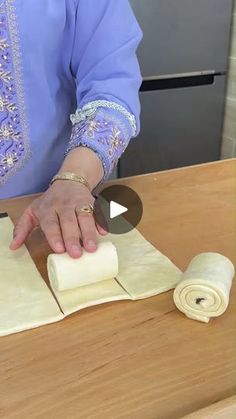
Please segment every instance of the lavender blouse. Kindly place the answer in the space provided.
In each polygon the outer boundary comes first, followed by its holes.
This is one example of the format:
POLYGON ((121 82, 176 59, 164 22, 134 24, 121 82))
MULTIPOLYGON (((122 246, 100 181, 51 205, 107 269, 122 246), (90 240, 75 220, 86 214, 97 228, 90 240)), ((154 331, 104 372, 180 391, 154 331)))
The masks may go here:
POLYGON ((50 180, 58 170, 66 154, 75 147, 82 145, 93 149, 101 159, 107 177, 131 139, 138 133, 140 107, 138 93, 141 81, 141 77, 136 55, 136 50, 142 35, 139 27, 127 0, 0 0, 0 199, 42 191, 47 188, 50 180))

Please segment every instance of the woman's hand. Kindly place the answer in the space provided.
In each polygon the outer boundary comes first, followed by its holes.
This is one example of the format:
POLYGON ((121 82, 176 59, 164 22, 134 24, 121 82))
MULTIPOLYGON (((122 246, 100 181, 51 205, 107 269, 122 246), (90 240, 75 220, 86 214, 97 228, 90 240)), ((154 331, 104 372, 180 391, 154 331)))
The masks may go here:
POLYGON ((90 204, 94 205, 94 199, 87 187, 77 182, 57 180, 43 195, 35 200, 25 211, 19 220, 14 230, 14 237, 10 247, 13 251, 21 246, 35 227, 40 226, 45 235, 52 250, 57 253, 62 253, 67 251, 70 256, 74 258, 79 258, 82 254, 81 241, 86 250, 93 253, 97 247, 97 241, 96 239, 97 231, 102 235, 106 234, 105 230, 96 224, 93 214, 79 211, 81 208, 90 204))
MULTIPOLYGON (((14 237, 10 247, 13 250, 18 249, 25 241, 34 228, 40 226, 45 235, 52 250, 57 253, 62 253, 67 251, 70 256, 74 258, 79 258, 82 254, 82 249, 81 242, 86 250, 93 253, 97 248, 97 242, 96 237, 98 232, 102 235, 106 234, 105 230, 98 226, 95 221, 93 214, 79 211, 83 206, 87 206, 94 203, 94 199, 88 188, 84 185, 74 181, 56 180, 48 190, 31 204, 25 211, 18 222, 14 230, 14 237)), ((78 147, 70 152, 65 159, 61 167, 60 172, 73 172, 81 175, 87 180, 92 190, 100 182, 104 175, 103 168, 101 161, 93 151, 85 147, 78 147)))

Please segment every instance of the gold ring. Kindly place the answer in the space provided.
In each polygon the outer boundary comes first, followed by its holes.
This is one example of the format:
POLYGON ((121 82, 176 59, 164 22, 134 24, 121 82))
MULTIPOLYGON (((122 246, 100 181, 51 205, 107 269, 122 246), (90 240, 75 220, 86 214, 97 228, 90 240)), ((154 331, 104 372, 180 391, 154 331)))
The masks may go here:
POLYGON ((79 212, 92 213, 93 213, 94 209, 94 208, 92 204, 90 204, 85 206, 84 206, 79 209, 79 212))

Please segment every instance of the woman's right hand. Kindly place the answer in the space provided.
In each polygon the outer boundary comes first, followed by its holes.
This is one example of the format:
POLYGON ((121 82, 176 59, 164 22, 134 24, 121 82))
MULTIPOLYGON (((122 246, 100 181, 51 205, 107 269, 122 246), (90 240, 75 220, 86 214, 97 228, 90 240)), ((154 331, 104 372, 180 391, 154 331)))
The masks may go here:
POLYGON ((94 198, 86 186, 72 181, 57 180, 49 189, 38 198, 26 209, 16 225, 14 232, 14 237, 10 245, 11 250, 16 250, 25 242, 29 235, 35 227, 40 227, 44 233, 50 246, 55 253, 62 253, 66 251, 73 258, 79 258, 82 254, 82 246, 89 252, 94 252, 97 248, 97 233, 105 235, 106 231, 96 223, 93 213, 81 212, 82 207, 94 204, 94 198))

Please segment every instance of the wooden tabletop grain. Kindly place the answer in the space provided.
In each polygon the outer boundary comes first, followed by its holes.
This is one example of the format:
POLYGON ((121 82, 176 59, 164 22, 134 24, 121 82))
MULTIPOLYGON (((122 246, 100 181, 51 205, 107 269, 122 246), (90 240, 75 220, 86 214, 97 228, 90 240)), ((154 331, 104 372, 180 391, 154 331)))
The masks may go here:
MULTIPOLYGON (((208 324, 204 324, 190 320, 175 309, 171 292, 138 302, 123 301, 90 308, 75 314, 58 323, 6 337, 0 339, 0 417, 10 419, 91 419, 177 419, 233 395, 236 389, 235 288, 234 283, 229 308, 224 315, 208 324)), ((166 254, 183 270, 195 254, 206 251, 217 251, 229 257, 235 262, 235 166, 236 160, 230 160, 125 179, 118 182, 133 188, 141 196, 144 206, 144 213, 139 229, 158 249, 166 254)), ((33 258, 46 281, 46 259, 49 249, 43 236, 38 229, 32 235, 27 244, 33 258)), ((13 220, 17 219, 33 196, 0 202, 0 211, 8 211, 13 220)))

